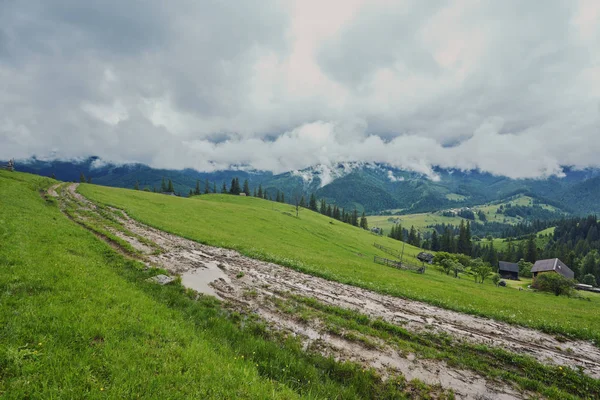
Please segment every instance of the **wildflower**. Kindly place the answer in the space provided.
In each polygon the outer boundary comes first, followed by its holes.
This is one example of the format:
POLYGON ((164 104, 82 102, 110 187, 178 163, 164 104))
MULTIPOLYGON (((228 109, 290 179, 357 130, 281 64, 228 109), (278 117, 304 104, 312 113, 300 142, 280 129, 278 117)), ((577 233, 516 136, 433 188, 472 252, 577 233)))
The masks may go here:
POLYGON ((100 391, 104 391, 104 388, 100 388, 100 391))

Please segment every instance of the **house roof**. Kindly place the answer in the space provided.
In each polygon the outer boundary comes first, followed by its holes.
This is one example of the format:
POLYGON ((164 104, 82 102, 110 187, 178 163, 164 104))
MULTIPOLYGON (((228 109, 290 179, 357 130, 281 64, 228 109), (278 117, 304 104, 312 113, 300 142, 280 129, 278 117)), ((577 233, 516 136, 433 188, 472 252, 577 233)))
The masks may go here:
POLYGON ((568 278, 574 278, 574 272, 565 264, 557 258, 552 258, 554 259, 539 260, 535 263, 530 272, 543 272, 554 271, 563 275, 568 278))
POLYGON ((499 270, 501 271, 514 272, 518 273, 519 271, 519 267, 517 263, 512 263, 503 261, 499 261, 499 270))

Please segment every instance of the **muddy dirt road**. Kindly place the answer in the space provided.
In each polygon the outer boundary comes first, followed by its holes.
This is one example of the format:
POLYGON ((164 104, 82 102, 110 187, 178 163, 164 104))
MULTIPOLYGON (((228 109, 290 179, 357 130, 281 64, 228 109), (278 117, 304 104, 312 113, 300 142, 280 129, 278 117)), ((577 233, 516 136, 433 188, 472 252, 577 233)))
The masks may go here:
MULTIPOLYGON (((247 312, 254 312, 273 327, 299 336, 307 347, 316 348, 323 353, 341 360, 351 360, 377 369, 385 377, 399 372, 409 379, 417 378, 427 383, 453 389, 458 398, 499 399, 527 398, 528 396, 506 383, 488 380, 472 371, 452 368, 442 361, 420 358, 414 354, 406 354, 388 345, 373 348, 328 332, 320 321, 303 321, 281 310, 277 305, 277 299, 284 301, 291 295, 313 298, 324 304, 355 310, 372 317, 399 325, 412 332, 434 332, 448 334, 460 341, 498 347, 515 353, 529 355, 544 364, 556 364, 582 370, 586 375, 600 379, 600 349, 585 341, 558 341, 555 337, 534 330, 451 311, 419 302, 389 296, 303 274, 275 264, 258 261, 241 255, 235 251, 207 246, 149 227, 130 218, 123 212, 112 210, 126 233, 110 228, 112 232, 136 248, 145 262, 165 269, 181 276, 184 285, 200 292, 218 297, 247 312), (157 255, 156 246, 163 250, 157 255)), ((53 186, 51 194, 59 197, 59 203, 75 201, 78 209, 93 213, 95 205, 76 192, 77 184, 69 184, 58 190, 53 186)))

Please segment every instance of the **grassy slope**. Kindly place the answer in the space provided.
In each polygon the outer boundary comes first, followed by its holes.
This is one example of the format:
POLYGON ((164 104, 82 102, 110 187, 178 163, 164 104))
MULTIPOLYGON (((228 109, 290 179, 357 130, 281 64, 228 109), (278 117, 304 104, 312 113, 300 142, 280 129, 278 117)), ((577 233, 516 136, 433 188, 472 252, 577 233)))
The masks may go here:
MULTIPOLYGON (((372 245, 374 241, 398 249, 402 246, 388 238, 377 238, 368 232, 337 222, 330 224, 330 219, 303 209, 299 219, 292 216, 292 206, 257 199, 222 195, 211 195, 188 199, 83 184, 79 191, 97 201, 123 208, 133 217, 156 227, 208 244, 237 249, 248 255, 277 262, 317 275, 386 293, 425 301, 453 309, 543 329, 550 332, 562 332, 585 338, 595 338, 600 344, 600 301, 585 301, 498 288, 490 284, 478 285, 467 279, 455 279, 442 274, 431 268, 423 275, 397 270, 373 263, 372 256, 379 253, 372 245)), ((406 254, 415 254, 419 249, 407 246, 406 254)))
POLYGON ((157 398, 197 396, 226 397, 234 393, 246 397, 294 397, 289 389, 275 385, 260 377, 250 363, 237 360, 233 351, 197 329, 181 315, 155 300, 118 275, 113 266, 124 268, 125 261, 117 257, 111 260, 109 247, 65 218, 52 203, 46 204, 34 189, 46 184, 48 180, 15 173, 8 180, 5 172, 0 177, 0 339, 0 393, 12 398, 39 397, 75 397, 98 398, 108 394, 114 397, 153 396, 157 398))
POLYGON ((124 259, 92 234, 67 219, 58 209, 55 201, 45 201, 37 192, 50 184, 51 180, 30 175, 0 171, 0 398, 8 398, 207 398, 335 398, 364 398, 373 392, 384 397, 398 395, 395 387, 381 383, 375 374, 353 364, 340 364, 317 355, 305 353, 296 340, 269 336, 262 324, 248 319, 241 323, 240 316, 223 311, 213 299, 201 297, 198 301, 178 284, 159 286, 145 281, 159 271, 143 271, 140 263, 124 259))

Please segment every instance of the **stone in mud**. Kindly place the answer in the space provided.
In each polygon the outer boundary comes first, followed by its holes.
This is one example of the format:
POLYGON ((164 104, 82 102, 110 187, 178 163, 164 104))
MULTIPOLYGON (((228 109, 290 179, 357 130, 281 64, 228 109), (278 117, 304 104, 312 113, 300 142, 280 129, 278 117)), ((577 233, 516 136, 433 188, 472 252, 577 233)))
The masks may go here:
POLYGON ((147 281, 156 283, 160 285, 165 285, 175 281, 175 277, 163 275, 164 274, 160 274, 150 278, 147 281))

